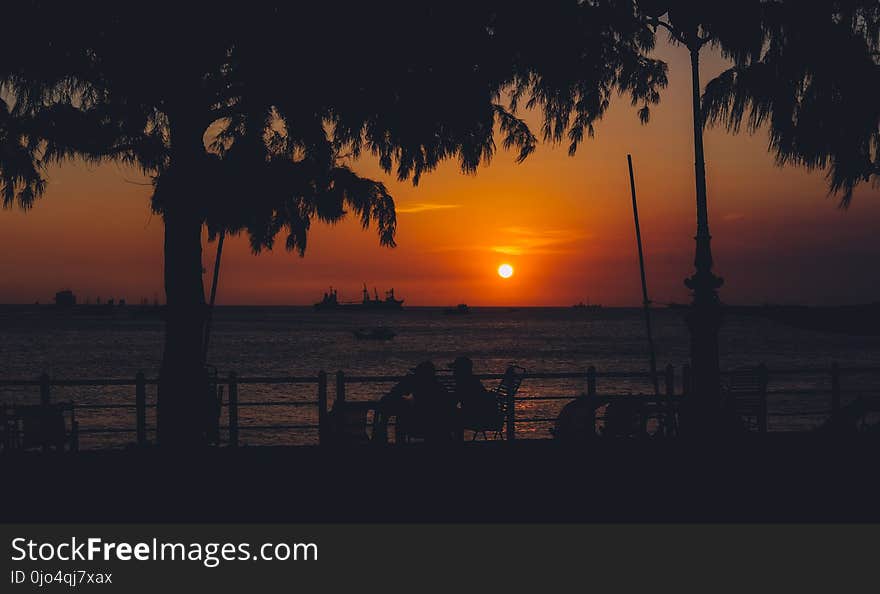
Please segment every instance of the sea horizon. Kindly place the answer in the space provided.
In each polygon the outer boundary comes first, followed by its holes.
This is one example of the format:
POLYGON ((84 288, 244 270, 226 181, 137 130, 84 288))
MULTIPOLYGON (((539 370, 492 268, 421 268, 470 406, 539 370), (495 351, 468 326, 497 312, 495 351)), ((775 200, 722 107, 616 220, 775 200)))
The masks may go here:
MULTIPOLYGON (((722 302, 722 307, 751 308, 776 307, 820 308, 838 308, 880 306, 880 300, 831 303, 769 302, 765 303, 751 302, 722 302)), ((454 303, 418 304, 413 305, 404 302, 403 309, 441 309, 455 307, 460 304, 466 304, 469 308, 488 309, 575 309, 578 303, 566 304, 521 304, 487 305, 463 301, 454 303)), ((248 303, 222 304, 218 303, 213 306, 219 308, 302 308, 313 309, 315 303, 248 303)), ((589 307, 597 307, 603 309, 636 309, 643 310, 644 306, 640 304, 610 304, 583 302, 589 307)), ((672 309, 689 307, 690 303, 686 301, 680 302, 653 302, 648 306, 652 310, 672 309)), ((36 302, 16 302, 0 303, 0 308, 43 306, 56 307, 52 302, 34 301, 36 302)), ((146 303, 125 300, 124 306, 130 307, 156 306, 153 301, 146 303)), ((75 306, 96 305, 108 305, 104 300, 100 303, 92 302, 78 302, 75 306)), ((166 302, 160 301, 157 305, 164 306, 166 302)), ((114 301, 114 305, 122 305, 118 301, 114 301)), ((347 303, 358 303, 355 301, 347 303)))

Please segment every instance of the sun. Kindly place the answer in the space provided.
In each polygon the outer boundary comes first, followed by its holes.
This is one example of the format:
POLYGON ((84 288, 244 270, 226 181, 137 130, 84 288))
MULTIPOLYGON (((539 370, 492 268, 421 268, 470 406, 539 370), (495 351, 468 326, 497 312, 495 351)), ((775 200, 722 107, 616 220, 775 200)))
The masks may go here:
POLYGON ((504 263, 500 265, 497 270, 498 275, 503 278, 507 279, 513 276, 514 272, 514 268, 509 264, 504 263))

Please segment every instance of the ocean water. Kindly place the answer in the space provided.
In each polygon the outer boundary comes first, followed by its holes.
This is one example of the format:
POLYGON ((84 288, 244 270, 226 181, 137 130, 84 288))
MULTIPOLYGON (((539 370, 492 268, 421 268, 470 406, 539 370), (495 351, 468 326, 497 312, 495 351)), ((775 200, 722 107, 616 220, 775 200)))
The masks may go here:
MULTIPOLYGON (((445 315, 441 308, 412 308, 396 313, 318 313, 303 307, 219 307, 216 312, 209 360, 223 377, 233 370, 241 377, 315 376, 320 369, 331 375, 329 393, 334 393, 332 374, 341 370, 347 375, 402 375, 423 359, 443 367, 461 354, 473 358, 476 373, 501 373, 511 361, 535 372, 584 372, 591 364, 600 372, 645 372, 649 368, 642 310, 619 308, 585 311, 568 308, 473 308, 469 315, 445 315), (390 341, 356 340, 353 330, 383 325, 393 328, 398 335, 390 341)), ((11 306, 0 309, 1 379, 33 379, 45 372, 58 379, 133 378, 138 371, 155 378, 162 355, 162 322, 156 319, 137 319, 122 312, 112 315, 65 314, 11 306)), ((752 316, 727 316, 721 334, 722 369, 764 363, 771 369, 816 368, 815 374, 770 375, 770 430, 806 430, 822 422, 830 402, 830 363, 837 360, 844 367, 880 367, 880 338, 840 335, 793 328, 752 316)), ((309 444, 316 440, 316 430, 249 430, 248 426, 313 424, 317 419, 315 407, 248 407, 247 402, 313 400, 316 392, 315 384, 249 384, 240 386, 242 443, 309 444)), ((680 391, 680 367, 688 361, 688 337, 681 310, 660 309, 652 311, 658 367, 676 367, 676 389, 680 391)), ((82 408, 76 412, 83 432, 82 447, 122 445, 135 439, 133 433, 89 434, 84 431, 102 428, 134 429, 134 410, 82 408)), ((53 399, 74 401, 79 405, 134 404, 133 387, 53 387, 53 399)), ((517 437, 549 437, 550 422, 526 422, 529 417, 552 418, 566 401, 521 401, 517 406, 517 437)), ((584 391, 583 378, 564 380, 525 380, 520 396, 575 396, 584 391)), ((874 373, 844 376, 844 402, 859 395, 874 399, 880 391, 880 380, 874 373)), ((652 389, 645 379, 599 378, 598 391, 605 394, 648 394, 652 389)), ((379 397, 391 384, 347 384, 348 399, 367 399, 379 397)), ((38 397, 35 387, 0 387, 1 402, 29 402, 38 397)), ((155 402, 155 388, 148 388, 148 402, 155 402)), ((151 409, 147 419, 152 430, 154 417, 151 409)))

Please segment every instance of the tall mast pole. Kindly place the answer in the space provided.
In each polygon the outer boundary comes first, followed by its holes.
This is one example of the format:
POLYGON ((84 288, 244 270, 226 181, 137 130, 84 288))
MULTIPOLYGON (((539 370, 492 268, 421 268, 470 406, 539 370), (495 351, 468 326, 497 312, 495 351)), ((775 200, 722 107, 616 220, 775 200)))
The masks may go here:
POLYGON ((203 362, 207 362, 210 335, 212 323, 213 313, 218 285, 220 265, 225 237, 225 230, 219 234, 215 261, 212 278, 212 283, 207 317, 204 330, 203 351, 203 362))
POLYGON ((641 235, 637 203, 632 160, 631 155, 628 153, 627 158, 629 173, 635 229, 638 251, 640 270, 644 313, 647 337, 649 349, 650 369, 655 396, 659 398, 660 394, 657 372, 656 358, 652 332, 650 309, 650 302, 647 289, 645 268, 641 235))

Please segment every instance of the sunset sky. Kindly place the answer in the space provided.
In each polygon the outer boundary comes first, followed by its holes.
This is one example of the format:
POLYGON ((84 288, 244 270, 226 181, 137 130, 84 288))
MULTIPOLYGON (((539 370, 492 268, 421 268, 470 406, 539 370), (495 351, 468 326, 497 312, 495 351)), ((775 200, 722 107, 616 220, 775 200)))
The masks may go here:
MULTIPOLYGON (((244 237, 232 239, 225 248, 218 302, 222 304, 305 304, 317 301, 330 284, 339 289, 342 299, 357 299, 363 281, 382 290, 391 286, 410 305, 570 305, 582 300, 609 305, 637 305, 641 298, 625 154, 633 153, 650 294, 657 303, 688 300, 682 281, 692 270, 695 217, 689 71, 685 49, 663 45, 656 54, 670 64, 670 83, 648 126, 642 126, 626 98, 617 101, 597 128, 597 137, 583 143, 575 157, 568 157, 565 146, 542 145, 525 163, 517 165, 514 154, 500 150, 491 164, 474 175, 461 175, 454 161, 423 177, 417 188, 383 173, 370 155, 353 164, 359 173, 385 181, 397 201, 399 230, 396 249, 381 248, 374 230, 363 232, 354 219, 333 226, 315 224, 305 259, 282 250, 253 256, 244 237), (511 279, 501 279, 495 270, 504 262, 516 269, 511 279)), ((777 167, 767 149, 767 133, 734 136, 712 128, 706 134, 710 220, 717 273, 726 279, 721 298, 728 303, 848 303, 880 300, 877 259, 880 254, 880 190, 860 188, 849 211, 838 210, 836 199, 828 197, 823 173, 777 167)), ((80 299, 123 297, 132 302, 162 294, 162 220, 149 212, 149 181, 136 171, 118 165, 90 166, 75 162, 51 170, 48 193, 30 212, 0 211, 0 302, 48 302, 60 288, 72 288, 80 299)), ((725 65, 719 57, 705 51, 703 76, 706 81, 725 65)), ((206 242, 205 265, 210 272, 215 246, 206 242)), ((526 117, 537 131, 537 117, 526 117)))

